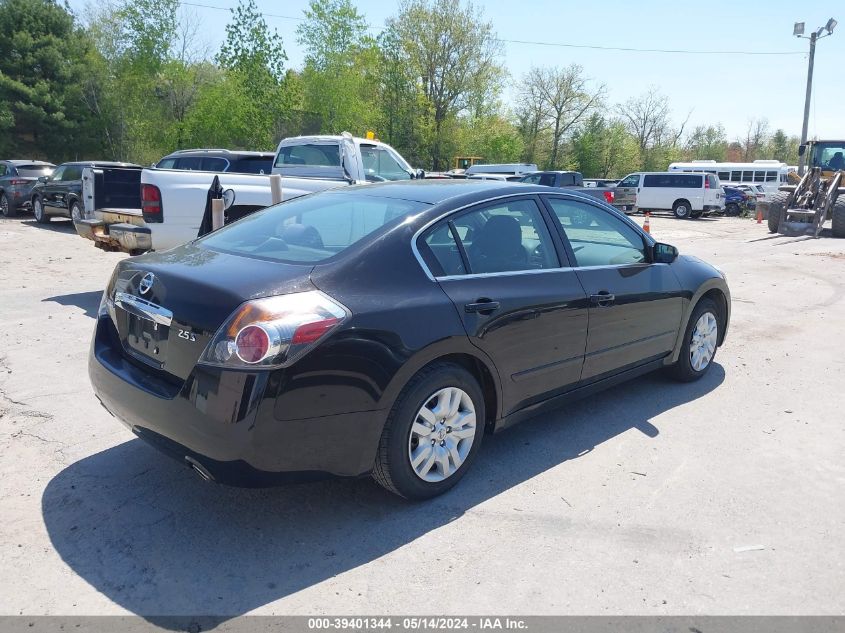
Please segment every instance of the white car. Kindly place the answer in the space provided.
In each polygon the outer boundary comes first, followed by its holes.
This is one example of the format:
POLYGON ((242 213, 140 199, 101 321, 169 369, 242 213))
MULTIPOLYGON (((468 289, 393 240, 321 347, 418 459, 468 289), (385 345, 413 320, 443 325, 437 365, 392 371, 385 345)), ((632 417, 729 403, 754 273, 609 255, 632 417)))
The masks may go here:
POLYGON ((651 211, 671 211, 675 217, 680 219, 697 218, 722 211, 724 203, 724 192, 716 175, 700 173, 668 172, 641 172, 631 174, 622 179, 614 190, 614 206, 627 213, 651 211))

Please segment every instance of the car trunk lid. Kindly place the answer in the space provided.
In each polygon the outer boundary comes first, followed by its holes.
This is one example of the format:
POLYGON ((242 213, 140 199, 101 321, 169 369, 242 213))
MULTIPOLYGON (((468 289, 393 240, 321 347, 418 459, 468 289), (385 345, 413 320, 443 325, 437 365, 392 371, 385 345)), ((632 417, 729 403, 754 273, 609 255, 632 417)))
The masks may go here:
POLYGON ((314 290, 309 278, 312 266, 273 262, 233 255, 190 244, 172 250, 124 260, 119 266, 114 285, 114 307, 112 315, 125 354, 153 368, 184 380, 190 374, 202 353, 220 326, 242 302, 261 297, 314 290))

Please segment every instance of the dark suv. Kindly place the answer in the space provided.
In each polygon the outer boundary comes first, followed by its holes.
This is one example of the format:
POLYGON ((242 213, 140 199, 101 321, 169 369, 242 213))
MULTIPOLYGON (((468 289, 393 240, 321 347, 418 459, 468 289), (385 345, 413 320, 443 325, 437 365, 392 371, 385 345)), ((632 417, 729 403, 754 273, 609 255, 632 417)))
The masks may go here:
POLYGON ((40 176, 49 176, 55 167, 52 163, 35 160, 5 160, 0 162, 0 213, 6 217, 14 217, 19 209, 30 208, 30 192, 40 176))
POLYGON ((162 158, 154 167, 161 169, 168 169, 255 174, 271 174, 275 156, 275 152, 233 151, 222 149, 191 149, 176 151, 162 158))
POLYGON ((33 213, 38 223, 47 223, 55 216, 81 219, 83 210, 82 191, 83 184, 82 179, 83 170, 87 167, 97 168, 120 167, 141 169, 139 165, 129 163, 100 161, 80 161, 64 163, 55 168, 51 175, 38 177, 38 181, 32 189, 30 197, 33 213))

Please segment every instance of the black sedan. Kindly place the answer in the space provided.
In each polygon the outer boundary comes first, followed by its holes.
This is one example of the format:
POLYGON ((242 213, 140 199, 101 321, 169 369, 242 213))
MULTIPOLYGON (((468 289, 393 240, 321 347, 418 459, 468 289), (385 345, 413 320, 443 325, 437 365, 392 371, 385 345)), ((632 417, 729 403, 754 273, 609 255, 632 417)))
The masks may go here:
POLYGON ((662 367, 684 382, 706 374, 727 331, 731 302, 725 276, 712 266, 655 241, 627 217, 600 201, 575 192, 530 185, 467 180, 446 182, 424 181, 343 188, 295 199, 256 213, 207 236, 172 250, 120 261, 102 298, 88 368, 96 395, 105 407, 139 436, 192 467, 205 478, 237 485, 268 485, 285 478, 371 475, 384 487, 407 498, 420 499, 443 493, 464 475, 477 453, 483 436, 562 403, 662 367))

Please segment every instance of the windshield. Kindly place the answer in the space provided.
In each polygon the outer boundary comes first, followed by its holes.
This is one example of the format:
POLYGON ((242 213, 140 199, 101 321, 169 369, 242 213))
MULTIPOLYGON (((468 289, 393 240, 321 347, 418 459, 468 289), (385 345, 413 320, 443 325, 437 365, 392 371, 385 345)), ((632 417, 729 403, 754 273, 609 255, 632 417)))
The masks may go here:
POLYGON ((810 161, 810 165, 814 167, 819 166, 824 170, 845 170, 845 141, 834 141, 830 142, 820 142, 813 145, 810 161))
POLYGON ((262 210, 199 240, 202 245, 226 252, 282 262, 317 263, 340 253, 368 235, 393 221, 422 210, 430 205, 420 202, 371 196, 355 192, 325 192, 299 198, 262 210))

